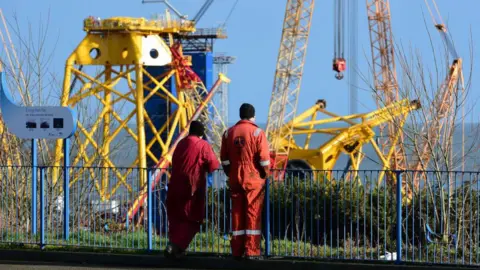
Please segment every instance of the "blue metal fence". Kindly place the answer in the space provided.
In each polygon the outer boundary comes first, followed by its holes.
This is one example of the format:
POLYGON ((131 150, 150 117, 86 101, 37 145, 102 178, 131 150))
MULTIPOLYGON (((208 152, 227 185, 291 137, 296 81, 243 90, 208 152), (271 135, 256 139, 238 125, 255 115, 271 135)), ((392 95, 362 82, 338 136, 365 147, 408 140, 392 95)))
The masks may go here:
MULTIPOLYGON (((269 179, 265 185, 266 193, 263 220, 262 252, 265 256, 349 260, 394 260, 398 262, 424 262, 440 264, 480 264, 480 211, 479 172, 432 172, 400 171, 387 173, 384 181, 378 182, 381 171, 332 172, 312 171, 288 171, 282 179, 269 179)), ((154 171, 128 168, 70 168, 38 167, 0 167, 0 243, 19 243, 46 246, 68 246, 119 249, 162 250, 168 241, 168 225, 165 204, 168 174, 164 174, 159 184, 149 191, 143 204, 132 220, 127 218, 127 212, 143 190, 138 181, 141 174, 148 175, 147 181, 152 184, 154 171), (69 187, 68 192, 64 192, 65 185, 69 187)), ((230 254, 231 205, 227 179, 221 170, 213 173, 212 185, 208 187, 205 222, 189 248, 190 252, 221 254, 230 254)))

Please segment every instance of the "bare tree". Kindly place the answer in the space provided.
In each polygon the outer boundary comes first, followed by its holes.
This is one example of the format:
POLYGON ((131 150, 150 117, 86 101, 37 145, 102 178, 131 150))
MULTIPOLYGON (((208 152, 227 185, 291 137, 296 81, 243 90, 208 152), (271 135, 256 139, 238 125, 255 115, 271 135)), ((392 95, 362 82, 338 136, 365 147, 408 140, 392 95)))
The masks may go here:
MULTIPOLYGON (((411 45, 405 47, 401 42, 395 43, 395 58, 399 83, 399 99, 419 100, 423 106, 419 109, 411 112, 403 129, 404 141, 402 145, 406 154, 407 167, 410 171, 403 174, 403 178, 406 184, 407 193, 410 197, 415 196, 417 201, 424 201, 423 207, 432 207, 429 217, 420 211, 411 208, 412 214, 421 216, 414 217, 426 224, 442 224, 437 229, 443 236, 443 241, 447 242, 449 235, 455 233, 459 238, 464 236, 462 229, 469 225, 464 222, 476 223, 475 214, 466 202, 475 195, 465 195, 463 191, 473 189, 478 182, 477 176, 465 179, 452 171, 477 170, 475 162, 468 162, 478 155, 480 144, 479 137, 480 126, 476 123, 465 124, 466 119, 477 120, 472 111, 478 98, 471 91, 474 53, 471 33, 468 41, 470 46, 469 55, 461 57, 457 56, 454 48, 447 41, 450 37, 444 36, 442 44, 429 32, 430 25, 425 24, 426 32, 430 47, 432 62, 426 61, 430 56, 411 45), (452 204, 453 199, 461 200, 459 204, 452 204), (452 218, 453 216, 466 218, 452 218)), ((380 96, 374 86, 375 82, 370 82, 362 75, 363 80, 370 86, 370 91, 376 96, 380 96)), ((479 232, 475 231, 468 239, 476 241, 479 232)), ((441 35, 447 35, 446 31, 437 25, 441 35)), ((398 125, 399 120, 393 122, 398 125)))

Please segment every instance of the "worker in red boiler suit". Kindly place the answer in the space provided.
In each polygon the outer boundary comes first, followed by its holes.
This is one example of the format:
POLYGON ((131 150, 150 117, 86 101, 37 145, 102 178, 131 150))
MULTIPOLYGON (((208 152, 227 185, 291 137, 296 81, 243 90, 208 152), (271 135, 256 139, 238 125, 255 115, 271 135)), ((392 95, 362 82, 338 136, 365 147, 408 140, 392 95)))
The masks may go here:
POLYGON ((173 154, 172 161, 172 171, 170 180, 168 187, 166 204, 168 216, 169 230, 169 243, 165 250, 165 257, 176 258, 183 254, 194 237, 199 231, 205 215, 206 174, 210 173, 219 168, 220 164, 211 147, 208 142, 201 138, 204 136, 205 128, 201 122, 197 121, 192 121, 189 131, 189 135, 179 142, 173 154))
POLYGON ((222 138, 221 153, 221 159, 223 168, 229 178, 232 207, 232 238, 231 242, 232 254, 235 259, 240 259, 244 256, 248 259, 261 259, 260 250, 262 219, 262 213, 265 193, 264 195, 265 180, 269 172, 270 159, 268 142, 265 133, 254 123, 255 119, 255 108, 251 105, 246 103, 241 105, 240 110, 240 116, 241 120, 228 130, 224 134, 222 138))

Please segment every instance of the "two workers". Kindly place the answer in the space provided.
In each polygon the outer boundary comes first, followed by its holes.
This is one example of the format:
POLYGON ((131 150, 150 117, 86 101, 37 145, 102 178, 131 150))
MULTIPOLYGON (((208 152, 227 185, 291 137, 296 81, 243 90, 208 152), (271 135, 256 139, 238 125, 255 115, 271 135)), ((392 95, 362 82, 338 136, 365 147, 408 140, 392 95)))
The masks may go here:
MULTIPOLYGON (((247 259, 256 259, 261 258, 260 251, 262 216, 265 180, 268 176, 269 172, 270 159, 268 143, 264 131, 255 124, 255 109, 252 105, 245 103, 240 106, 240 121, 223 133, 220 157, 222 166, 229 179, 232 207, 232 235, 231 244, 232 254, 235 259, 240 260, 243 256, 247 259)), ((204 129, 201 123, 193 121, 190 127, 190 135, 181 141, 174 152, 172 160, 172 173, 167 195, 167 207, 169 223, 169 243, 164 254, 169 257, 176 257, 182 255, 199 229, 204 216, 206 187, 205 176, 207 172, 212 172, 220 166, 210 145, 202 139, 204 129)))

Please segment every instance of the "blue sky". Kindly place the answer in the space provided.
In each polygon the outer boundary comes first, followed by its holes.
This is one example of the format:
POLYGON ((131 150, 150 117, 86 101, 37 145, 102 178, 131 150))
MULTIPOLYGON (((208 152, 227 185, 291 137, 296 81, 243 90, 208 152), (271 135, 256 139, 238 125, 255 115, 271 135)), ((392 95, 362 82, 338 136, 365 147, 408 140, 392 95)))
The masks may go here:
MULTIPOLYGON (((237 58, 236 63, 229 67, 229 76, 232 80, 230 87, 229 117, 233 122, 238 118, 238 106, 243 102, 253 103, 257 109, 257 122, 266 122, 276 63, 286 0, 240 0, 227 25, 229 39, 217 41, 215 51, 224 52, 237 58)), ((15 13, 20 21, 20 28, 27 30, 28 22, 35 24, 42 18, 50 17, 48 48, 56 50, 49 67, 63 78, 64 62, 83 37, 82 20, 89 15, 104 18, 115 16, 148 17, 164 11, 164 6, 159 4, 142 4, 140 0, 87 0, 81 1, 39 0, 17 0, 15 1, 3 1, 1 7, 9 21, 15 13)), ((334 73, 331 69, 331 62, 333 55, 333 1, 317 0, 311 31, 301 92, 299 98, 298 109, 303 110, 311 106, 318 99, 326 99, 329 110, 339 114, 347 114, 349 110, 347 80, 339 81, 334 78, 334 73)), ((420 52, 425 59, 426 64, 431 66, 433 62, 422 12, 426 15, 425 19, 437 48, 441 43, 440 37, 434 29, 423 0, 391 0, 393 32, 397 42, 402 42, 406 47, 411 46, 420 52)), ((478 11, 480 2, 475 0, 454 1, 450 0, 437 0, 438 6, 454 38, 458 52, 464 59, 464 67, 470 66, 469 51, 470 30, 473 37, 473 46, 477 49, 477 43, 480 36, 478 11)), ((371 60, 365 1, 359 0, 358 42, 359 46, 358 51, 359 70, 371 80, 366 62, 371 60)), ((223 23, 236 0, 216 0, 200 23, 199 27, 210 27, 223 23)), ((359 76, 358 110, 363 113, 372 110, 376 107, 372 96, 359 76)), ((170 0, 182 13, 194 15, 204 0, 170 0)), ((480 91, 476 89, 476 79, 480 74, 477 66, 478 56, 474 50, 474 65, 470 104, 471 106, 480 95, 480 91)), ((479 109, 475 106, 473 120, 478 120, 479 109)), ((469 76, 467 69, 464 76, 469 76)))

